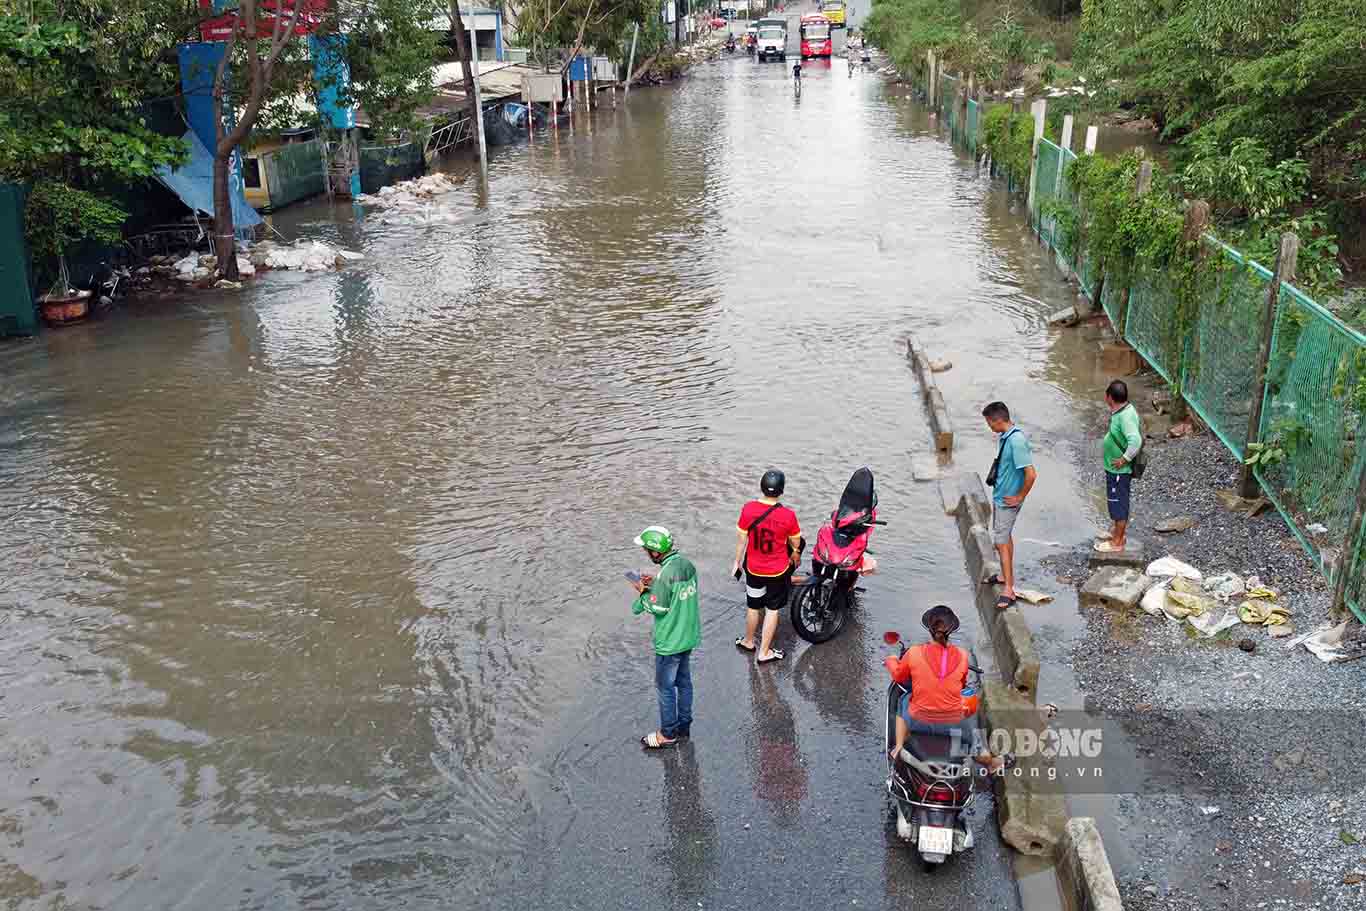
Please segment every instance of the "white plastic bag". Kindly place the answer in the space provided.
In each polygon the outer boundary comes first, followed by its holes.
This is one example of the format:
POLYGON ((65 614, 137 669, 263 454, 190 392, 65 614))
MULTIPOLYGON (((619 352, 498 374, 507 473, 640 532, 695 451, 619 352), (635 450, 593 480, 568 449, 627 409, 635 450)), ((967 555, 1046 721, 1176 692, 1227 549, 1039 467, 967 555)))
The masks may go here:
POLYGON ((1171 556, 1166 556, 1150 563, 1146 570, 1147 575, 1160 578, 1165 577, 1181 577, 1198 582, 1202 581, 1203 575, 1199 570, 1171 556))
POLYGON ((1164 606, 1169 583, 1165 580, 1155 584, 1146 591, 1140 602, 1140 608, 1145 612, 1154 616, 1164 616, 1164 606))

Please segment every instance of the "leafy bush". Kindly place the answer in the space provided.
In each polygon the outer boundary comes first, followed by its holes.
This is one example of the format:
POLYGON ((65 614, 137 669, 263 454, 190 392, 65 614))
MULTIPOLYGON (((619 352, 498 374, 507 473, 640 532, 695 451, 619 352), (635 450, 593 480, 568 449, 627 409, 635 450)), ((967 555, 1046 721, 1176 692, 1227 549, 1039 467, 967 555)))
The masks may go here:
POLYGON ((983 144, 995 162, 1007 172, 1017 184, 1023 185, 1029 178, 1033 146, 1033 121, 1030 115, 1023 113, 1015 114, 1007 104, 989 107, 983 119, 983 144))

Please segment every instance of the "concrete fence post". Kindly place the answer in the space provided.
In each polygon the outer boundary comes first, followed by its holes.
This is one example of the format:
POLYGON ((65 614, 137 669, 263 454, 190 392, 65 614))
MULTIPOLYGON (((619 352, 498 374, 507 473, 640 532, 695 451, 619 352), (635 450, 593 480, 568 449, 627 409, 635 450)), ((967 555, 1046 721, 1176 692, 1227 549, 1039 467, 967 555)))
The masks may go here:
POLYGON ((1031 103, 1031 111, 1034 121, 1034 130, 1027 190, 1027 213, 1032 226, 1035 214, 1035 174, 1038 158, 1038 148, 1044 132, 1047 101, 1042 99, 1031 103))
POLYGON ((1085 138, 1084 150, 1084 154, 1095 154, 1098 142, 1098 126, 1088 126, 1085 138))
MULTIPOLYGON (((1299 241, 1297 235, 1289 232, 1282 235, 1271 279, 1268 284, 1264 301, 1261 342, 1257 358, 1255 377, 1247 434, 1248 446, 1261 441, 1260 428, 1266 392, 1266 376, 1274 332, 1277 307, 1282 283, 1293 281, 1296 269, 1299 241)), ((1258 496, 1259 486, 1252 468, 1245 462, 1242 467, 1239 489, 1240 495, 1247 499, 1258 496)))

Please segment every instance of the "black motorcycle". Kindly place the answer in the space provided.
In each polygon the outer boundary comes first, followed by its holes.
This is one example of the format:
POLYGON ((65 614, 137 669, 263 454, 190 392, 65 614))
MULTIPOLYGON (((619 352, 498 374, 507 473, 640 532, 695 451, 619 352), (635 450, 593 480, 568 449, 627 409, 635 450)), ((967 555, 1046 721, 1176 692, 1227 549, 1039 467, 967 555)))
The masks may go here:
MULTIPOLYGON (((970 745, 960 744, 956 754, 952 737, 911 733, 898 757, 892 760, 890 753, 895 744, 896 718, 902 698, 910 692, 908 688, 892 681, 888 689, 884 755, 888 756, 889 775, 886 784, 895 807, 897 836, 914 845, 928 871, 935 869, 952 855, 966 852, 974 846, 973 834, 968 826, 965 812, 973 802, 975 765, 970 753, 970 745)), ((980 693, 981 670, 970 655, 968 685, 980 693)), ((887 632, 883 641, 899 647, 900 657, 905 655, 908 647, 897 632, 887 632)))

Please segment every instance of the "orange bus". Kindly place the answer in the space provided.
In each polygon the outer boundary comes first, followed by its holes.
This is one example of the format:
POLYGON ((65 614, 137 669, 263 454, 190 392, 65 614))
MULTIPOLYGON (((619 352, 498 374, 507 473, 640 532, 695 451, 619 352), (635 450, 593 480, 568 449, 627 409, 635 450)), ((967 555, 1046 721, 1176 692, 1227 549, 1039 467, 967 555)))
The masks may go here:
POLYGON ((832 57, 831 25, 829 18, 819 14, 809 14, 801 17, 800 24, 800 52, 803 59, 811 57, 832 57))

